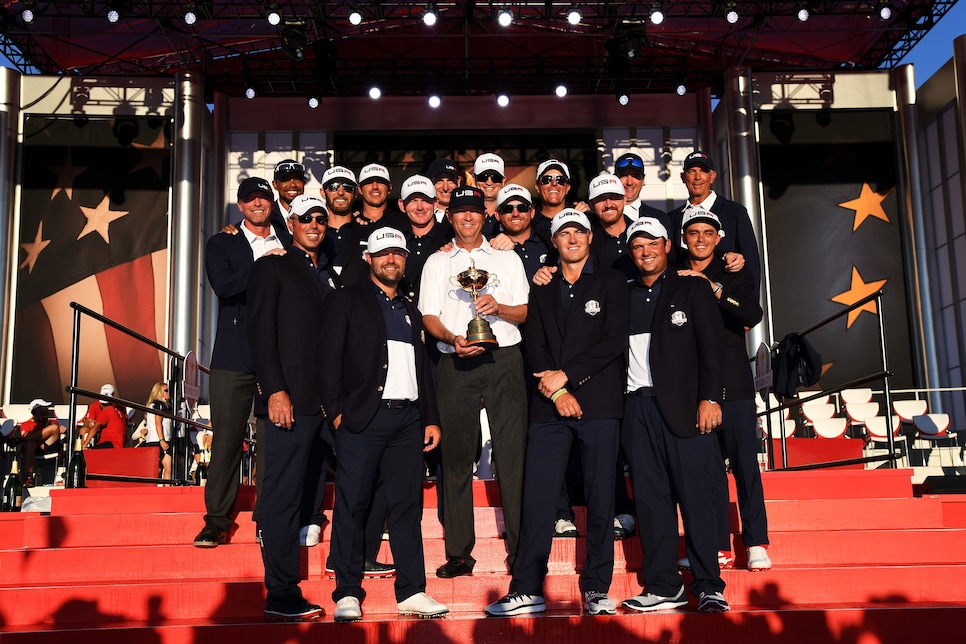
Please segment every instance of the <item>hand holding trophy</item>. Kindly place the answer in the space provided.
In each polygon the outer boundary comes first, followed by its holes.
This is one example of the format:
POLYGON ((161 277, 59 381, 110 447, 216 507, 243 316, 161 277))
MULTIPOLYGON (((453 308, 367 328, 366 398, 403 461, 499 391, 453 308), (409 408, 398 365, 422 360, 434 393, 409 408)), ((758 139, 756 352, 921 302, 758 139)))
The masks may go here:
POLYGON ((498 277, 486 271, 475 267, 475 261, 470 257, 470 268, 460 273, 451 279, 465 291, 469 293, 472 300, 475 314, 474 318, 469 322, 465 338, 467 345, 481 347, 486 351, 490 351, 499 347, 498 342, 489 324, 479 313, 476 309, 476 302, 482 290, 498 277))

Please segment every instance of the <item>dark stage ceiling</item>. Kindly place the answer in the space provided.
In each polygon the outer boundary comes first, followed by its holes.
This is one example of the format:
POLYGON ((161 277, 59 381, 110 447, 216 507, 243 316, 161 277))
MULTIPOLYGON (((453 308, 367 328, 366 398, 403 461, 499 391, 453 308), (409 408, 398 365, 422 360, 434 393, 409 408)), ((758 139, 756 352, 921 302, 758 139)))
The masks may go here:
POLYGON ((188 69, 205 75, 206 91, 241 96, 249 85, 261 96, 361 96, 377 83, 385 96, 528 94, 549 94, 561 83, 573 94, 672 93, 682 82, 689 92, 705 87, 720 95, 725 69, 739 64, 757 70, 800 70, 833 71, 893 67, 950 8, 954 1, 892 0, 777 2, 714 1, 638 2, 313 2, 308 0, 172 1, 114 0, 5 2, 0 7, 1 51, 22 70, 47 74, 168 76, 188 69), (501 27, 495 18, 501 8, 513 10, 511 26, 501 27), (428 5, 436 9, 439 20, 430 28, 421 19, 428 5), (650 12, 660 4, 665 17, 661 24, 652 23, 650 12), (575 25, 568 22, 568 12, 576 6, 582 15, 575 25), (269 10, 277 10, 281 21, 273 27, 266 18, 269 10), (192 25, 184 19, 189 8, 198 17, 192 25), (810 18, 803 23, 796 14, 806 7, 810 18), (357 10, 362 20, 355 26, 348 17, 357 10), (119 13, 117 23, 107 20, 110 9, 119 13), (733 25, 727 18, 732 9, 738 13, 733 25), (884 6, 890 10, 887 20, 879 16, 884 6))

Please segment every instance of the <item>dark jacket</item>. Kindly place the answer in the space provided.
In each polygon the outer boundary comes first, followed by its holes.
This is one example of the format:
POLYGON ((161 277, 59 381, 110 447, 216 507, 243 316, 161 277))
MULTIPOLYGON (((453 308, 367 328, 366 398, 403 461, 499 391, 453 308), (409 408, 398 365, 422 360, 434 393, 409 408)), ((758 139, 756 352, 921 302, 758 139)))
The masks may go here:
MULTIPOLYGON (((561 369, 569 376, 567 388, 578 400, 585 420, 623 418, 625 378, 624 356, 626 352, 630 315, 628 291, 625 277, 613 269, 594 265, 592 273, 584 273, 573 287, 569 311, 565 318, 561 301, 561 272, 557 270, 549 284, 531 288, 525 331, 525 342, 531 372, 561 369)), ((552 401, 535 389, 530 408, 530 422, 547 422, 558 418, 552 401)))
MULTIPOLYGON (((205 264, 208 281, 218 300, 218 312, 216 332, 210 364, 210 368, 248 373, 253 372, 248 344, 246 319, 247 313, 247 292, 249 277, 254 264, 251 248, 244 234, 239 230, 239 234, 218 233, 207 240, 205 252, 205 264)), ((239 229, 243 224, 238 222, 239 229)))
POLYGON ((317 282, 302 253, 290 251, 284 255, 263 257, 254 265, 249 282, 248 300, 250 305, 248 312, 249 342, 257 384, 255 403, 256 416, 267 413, 267 401, 272 393, 287 391, 297 415, 314 415, 322 410, 321 372, 332 369, 333 362, 322 352, 322 297, 317 282))
POLYGON ((679 276, 671 268, 665 275, 652 324, 649 359, 659 409, 670 429, 678 436, 687 437, 700 435, 696 423, 698 402, 702 400, 721 401, 723 386, 723 353, 724 333, 716 301, 704 278, 679 276))
MULTIPOLYGON (((386 327, 374 287, 371 282, 347 287, 330 295, 326 300, 322 344, 328 367, 323 371, 321 392, 326 416, 329 422, 342 415, 340 428, 355 433, 363 431, 375 414, 379 407, 388 372, 388 343, 386 327)), ((426 353, 425 342, 426 335, 422 322, 422 315, 414 304, 406 298, 405 303, 412 329, 422 426, 440 425, 431 371, 431 364, 426 353)))

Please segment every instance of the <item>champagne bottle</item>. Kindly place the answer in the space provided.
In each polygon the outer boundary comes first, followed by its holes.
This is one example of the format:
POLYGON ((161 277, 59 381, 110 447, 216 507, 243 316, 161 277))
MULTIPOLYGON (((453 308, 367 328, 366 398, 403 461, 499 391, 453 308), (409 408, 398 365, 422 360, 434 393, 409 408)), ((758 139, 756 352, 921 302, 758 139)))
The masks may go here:
POLYGON ((3 489, 2 510, 9 512, 18 512, 21 510, 23 498, 23 489, 22 482, 19 475, 19 468, 18 461, 14 460, 12 464, 12 468, 3 489))
POLYGON ((66 488, 86 488, 86 478, 87 472, 86 459, 84 455, 82 438, 78 437, 75 442, 73 454, 67 471, 66 484, 66 488))

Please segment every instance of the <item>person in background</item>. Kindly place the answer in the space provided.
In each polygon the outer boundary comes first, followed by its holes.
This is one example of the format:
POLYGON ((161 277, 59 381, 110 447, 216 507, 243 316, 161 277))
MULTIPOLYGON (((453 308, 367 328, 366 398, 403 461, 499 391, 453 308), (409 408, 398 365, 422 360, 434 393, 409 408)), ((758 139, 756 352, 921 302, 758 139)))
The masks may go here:
MULTIPOLYGON (((102 399, 90 405, 82 423, 81 433, 85 448, 124 448, 127 431, 127 411, 120 406, 106 399, 102 399)), ((102 386, 99 393, 103 396, 115 397, 115 387, 109 383, 102 386)))
POLYGON ((20 432, 23 443, 23 478, 25 486, 32 486, 34 482, 34 469, 37 451, 43 451, 56 444, 56 440, 64 430, 55 417, 51 408, 52 402, 37 398, 31 401, 28 406, 32 417, 20 424, 20 432))
MULTIPOLYGON (((171 479, 172 445, 171 420, 162 416, 146 412, 144 426, 137 428, 132 437, 138 447, 157 447, 159 451, 159 467, 162 479, 171 479)), ((166 382, 157 382, 152 389, 145 405, 153 409, 170 413, 171 409, 169 388, 166 382)))

